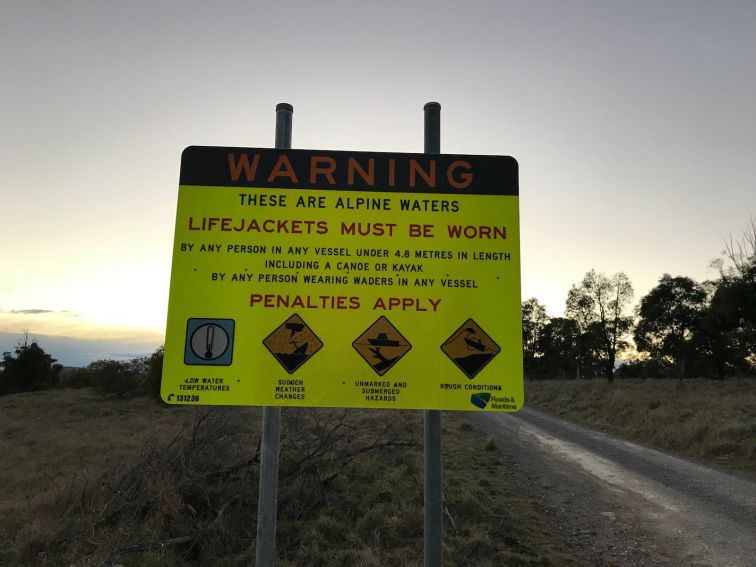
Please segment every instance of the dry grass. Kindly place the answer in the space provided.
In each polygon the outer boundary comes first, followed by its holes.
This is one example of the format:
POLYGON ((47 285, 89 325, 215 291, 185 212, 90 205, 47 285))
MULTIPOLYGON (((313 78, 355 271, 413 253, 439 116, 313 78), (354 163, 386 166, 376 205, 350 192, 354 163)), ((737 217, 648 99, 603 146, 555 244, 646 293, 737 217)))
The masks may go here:
POLYGON ((678 454, 751 474, 756 474, 756 381, 747 379, 718 381, 704 380, 685 380, 682 384, 675 380, 617 380, 611 385, 604 380, 534 381, 526 383, 526 396, 527 404, 572 421, 605 431, 636 442, 672 451, 678 454))
MULTIPOLYGON (((0 484, 5 488, 0 501, 0 565, 160 565, 245 565, 253 562, 257 502, 259 411, 251 408, 166 407, 147 399, 107 400, 85 390, 60 390, 0 397, 0 484)), ((292 410, 283 411, 282 446, 279 480, 278 548, 280 565, 409 566, 422 565, 422 427, 420 411, 292 410)), ((479 438, 462 414, 449 412, 444 417, 444 440, 446 516, 445 557, 448 566, 525 565, 577 565, 561 540, 554 538, 554 526, 514 487, 525 482, 492 443, 479 438)))
POLYGON ((165 441, 176 434, 179 429, 192 421, 196 408, 178 408, 170 412, 157 413, 153 411, 156 403, 143 397, 126 403, 116 400, 106 400, 88 390, 58 390, 26 393, 0 397, 0 453, 4 457, 0 461, 0 483, 4 488, 0 498, 0 516, 18 507, 19 502, 29 505, 47 501, 80 479, 83 472, 92 475, 100 474, 113 463, 122 462, 137 452, 165 441))
MULTIPOLYGON (((155 449, 175 436, 192 422, 200 409, 191 407, 182 407, 159 411, 157 403, 144 397, 125 401, 104 399, 87 389, 33 392, 0 397, 0 487, 0 542, 17 549, 31 542, 45 542, 60 526, 60 502, 95 485, 110 471, 124 468, 137 457, 155 449)), ((0 565, 3 549, 0 543, 0 565)))

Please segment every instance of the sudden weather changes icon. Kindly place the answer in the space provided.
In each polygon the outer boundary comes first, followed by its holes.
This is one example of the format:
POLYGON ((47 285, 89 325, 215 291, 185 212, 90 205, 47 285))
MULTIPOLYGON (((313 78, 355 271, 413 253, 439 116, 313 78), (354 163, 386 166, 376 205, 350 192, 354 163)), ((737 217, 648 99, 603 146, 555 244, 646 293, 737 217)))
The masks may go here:
POLYGON ((469 379, 473 379, 502 349, 481 328, 473 319, 469 319, 464 323, 442 344, 441 349, 469 379))
POLYGON ((235 321, 231 319, 214 319, 192 318, 187 321, 187 327, 184 362, 188 365, 205 365, 228 366, 232 361, 234 334, 235 321))
POLYGON ((378 375, 382 376, 412 348, 410 344, 385 316, 381 316, 352 343, 353 347, 372 368, 378 375))
POLYGON ((311 357, 323 347, 323 343, 299 316, 294 314, 264 339, 263 343, 289 374, 294 372, 311 357))

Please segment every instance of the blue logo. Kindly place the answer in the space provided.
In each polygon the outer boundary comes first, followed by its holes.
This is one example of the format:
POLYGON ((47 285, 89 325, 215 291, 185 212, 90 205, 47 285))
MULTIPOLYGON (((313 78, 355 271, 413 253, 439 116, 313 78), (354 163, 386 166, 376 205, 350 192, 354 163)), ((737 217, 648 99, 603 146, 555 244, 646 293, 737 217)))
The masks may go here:
POLYGON ((483 409, 487 406, 491 399, 491 393, 487 392, 482 393, 473 394, 470 400, 473 405, 479 408, 483 409))

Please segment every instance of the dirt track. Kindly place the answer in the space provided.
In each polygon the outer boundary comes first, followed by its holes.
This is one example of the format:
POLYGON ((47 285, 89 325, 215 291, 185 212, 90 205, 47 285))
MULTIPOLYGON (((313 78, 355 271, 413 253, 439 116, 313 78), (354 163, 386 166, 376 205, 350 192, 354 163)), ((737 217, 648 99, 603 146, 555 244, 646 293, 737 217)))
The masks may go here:
POLYGON ((531 494, 535 504, 544 507, 556 520, 579 556, 592 565, 645 566, 756 566, 756 483, 567 423, 527 408, 516 414, 470 413, 472 421, 518 462, 529 482, 521 488, 531 494))

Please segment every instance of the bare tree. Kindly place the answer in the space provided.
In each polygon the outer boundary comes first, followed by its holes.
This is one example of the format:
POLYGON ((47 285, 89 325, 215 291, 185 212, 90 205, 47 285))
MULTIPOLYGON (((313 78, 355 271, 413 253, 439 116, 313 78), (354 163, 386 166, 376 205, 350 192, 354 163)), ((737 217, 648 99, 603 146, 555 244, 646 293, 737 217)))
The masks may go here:
POLYGON ((736 273, 741 279, 753 281, 756 277, 756 221, 751 217, 748 226, 743 230, 742 240, 734 241, 732 235, 725 243, 725 248, 724 255, 732 264, 736 273))

